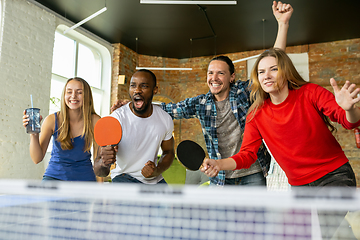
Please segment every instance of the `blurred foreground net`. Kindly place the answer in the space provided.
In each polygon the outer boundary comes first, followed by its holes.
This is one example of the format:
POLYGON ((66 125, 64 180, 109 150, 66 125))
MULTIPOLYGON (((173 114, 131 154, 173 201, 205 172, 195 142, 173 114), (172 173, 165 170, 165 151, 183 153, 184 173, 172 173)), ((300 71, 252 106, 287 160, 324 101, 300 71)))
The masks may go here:
POLYGON ((12 181, 2 180, 0 184, 0 230, 0 239, 37 239, 180 239, 212 239, 227 240, 236 239, 263 240, 343 239, 350 240, 359 239, 360 212, 360 190, 350 191, 346 189, 331 189, 319 191, 303 188, 277 192, 265 188, 235 187, 216 188, 187 186, 183 187, 154 186, 115 184, 52 182, 12 181))

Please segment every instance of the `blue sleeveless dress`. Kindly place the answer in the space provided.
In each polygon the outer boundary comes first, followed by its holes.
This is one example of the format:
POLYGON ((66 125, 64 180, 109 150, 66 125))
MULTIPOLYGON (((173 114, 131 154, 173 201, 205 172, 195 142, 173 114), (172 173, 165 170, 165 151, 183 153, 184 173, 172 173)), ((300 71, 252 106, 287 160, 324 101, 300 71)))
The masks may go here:
POLYGON ((91 152, 84 152, 84 148, 85 142, 84 137, 80 136, 76 137, 72 139, 73 149, 69 150, 62 150, 60 143, 56 140, 58 136, 58 128, 57 113, 55 113, 55 130, 53 136, 53 146, 50 159, 49 164, 44 175, 45 176, 67 181, 97 181, 93 170, 93 166, 91 160, 91 152))

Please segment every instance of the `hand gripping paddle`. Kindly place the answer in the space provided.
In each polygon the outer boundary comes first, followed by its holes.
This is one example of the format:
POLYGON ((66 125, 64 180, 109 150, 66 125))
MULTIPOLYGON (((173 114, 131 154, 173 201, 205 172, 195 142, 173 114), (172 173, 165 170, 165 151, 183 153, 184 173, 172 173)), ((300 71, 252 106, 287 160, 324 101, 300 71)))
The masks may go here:
POLYGON ((201 146, 197 144, 197 143, 190 140, 183 140, 177 147, 177 156, 180 162, 188 169, 194 171, 199 170, 202 164, 205 157, 205 153, 201 146))
POLYGON ((116 146, 120 141, 122 137, 122 129, 119 121, 115 118, 110 116, 106 116, 98 120, 94 128, 94 136, 96 143, 100 146, 116 146))

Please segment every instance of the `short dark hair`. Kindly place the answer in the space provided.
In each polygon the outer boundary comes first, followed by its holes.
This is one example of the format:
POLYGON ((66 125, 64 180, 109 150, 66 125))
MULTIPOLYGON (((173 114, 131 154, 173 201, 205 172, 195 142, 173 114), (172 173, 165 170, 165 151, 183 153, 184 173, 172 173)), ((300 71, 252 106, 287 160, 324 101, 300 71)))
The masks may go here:
POLYGON ((230 74, 233 74, 235 72, 235 68, 233 63, 231 59, 229 57, 225 56, 221 55, 223 56, 218 56, 213 58, 209 63, 209 65, 212 61, 216 60, 226 62, 229 67, 230 74))
POLYGON ((151 71, 147 69, 141 69, 136 72, 145 72, 151 75, 152 78, 154 82, 154 88, 156 86, 157 82, 155 74, 151 71))

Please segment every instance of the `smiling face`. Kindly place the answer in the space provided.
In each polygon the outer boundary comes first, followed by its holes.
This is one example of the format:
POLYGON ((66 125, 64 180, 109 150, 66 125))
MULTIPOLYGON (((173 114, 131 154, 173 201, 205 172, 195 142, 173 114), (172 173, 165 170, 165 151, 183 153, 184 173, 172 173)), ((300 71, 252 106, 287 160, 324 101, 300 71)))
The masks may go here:
POLYGON ((132 77, 130 83, 129 89, 129 93, 132 103, 130 107, 134 114, 140 117, 147 117, 151 115, 152 111, 152 103, 153 95, 157 93, 157 88, 155 85, 155 81, 152 77, 150 73, 146 72, 141 72, 137 71, 132 77))
POLYGON ((207 77, 207 83, 209 88, 211 92, 214 96, 217 101, 221 101, 226 99, 228 97, 230 90, 230 83, 234 82, 235 77, 235 73, 230 74, 229 66, 226 62, 219 60, 214 60, 212 61, 211 61, 208 68, 207 77))
POLYGON ((83 86, 81 82, 76 80, 72 80, 68 82, 65 89, 64 100, 65 98, 65 103, 68 107, 68 108, 72 110, 79 109, 83 106, 83 86))
POLYGON ((265 92, 269 94, 272 101, 275 104, 279 103, 286 99, 286 98, 288 94, 288 88, 287 84, 283 83, 278 77, 278 65, 277 61, 275 57, 268 56, 261 59, 258 65, 258 79, 263 90, 265 92))
POLYGON ((258 69, 258 78, 262 88, 265 92, 270 93, 276 91, 277 91, 277 80, 278 68, 276 59, 273 57, 265 57, 259 62, 258 69))

